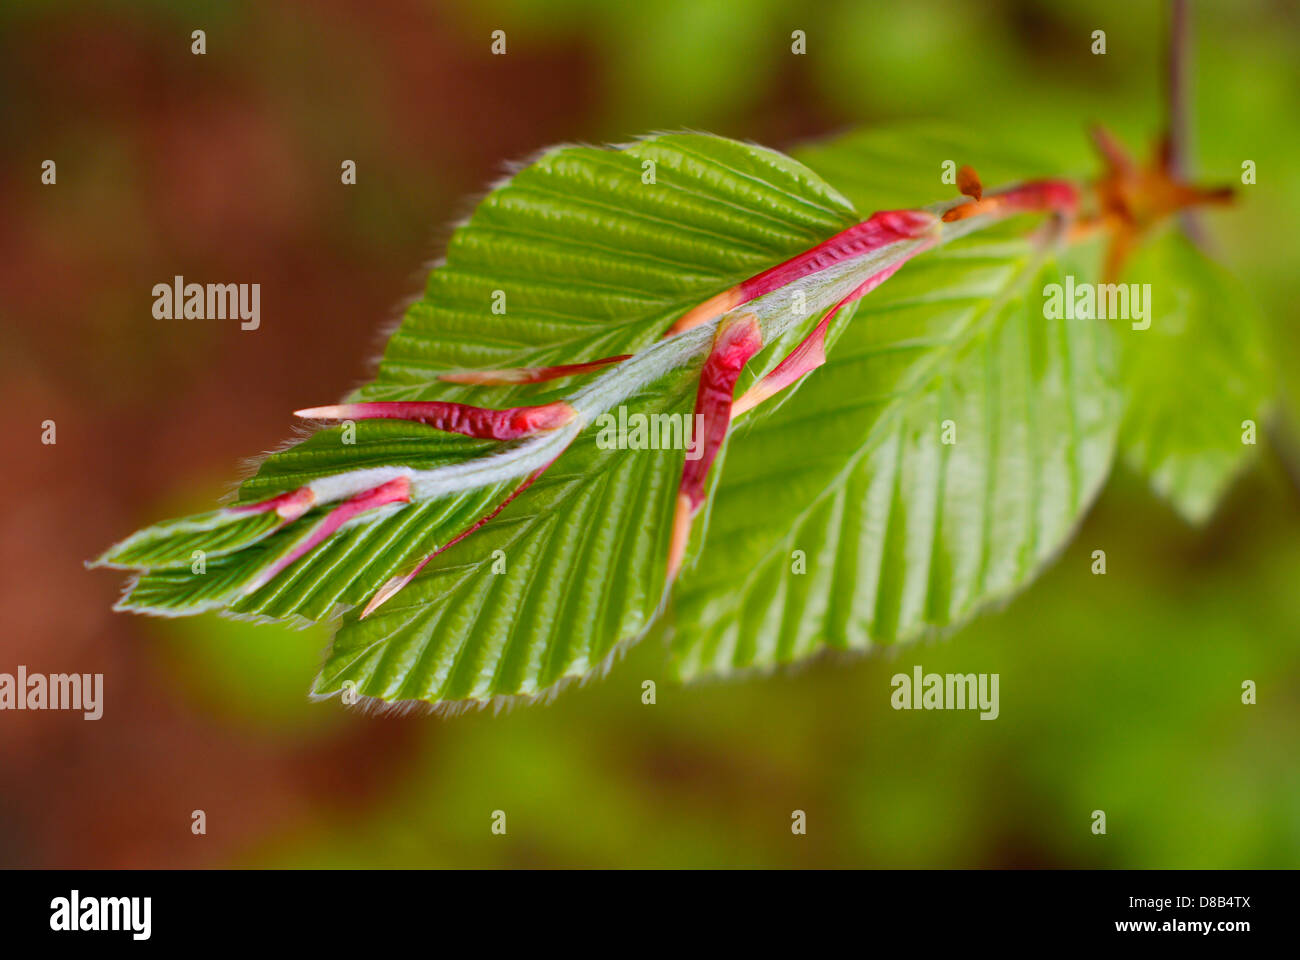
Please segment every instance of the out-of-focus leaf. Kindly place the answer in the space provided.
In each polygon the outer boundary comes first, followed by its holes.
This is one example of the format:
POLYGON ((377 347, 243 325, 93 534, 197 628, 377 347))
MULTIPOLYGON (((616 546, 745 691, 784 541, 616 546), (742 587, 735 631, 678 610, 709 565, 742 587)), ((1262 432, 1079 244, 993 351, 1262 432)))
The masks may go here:
POLYGON ((1256 436, 1262 428, 1265 410, 1274 393, 1274 373, 1261 344, 1259 319, 1250 292, 1172 229, 1144 248, 1127 271, 1126 282, 1150 285, 1150 328, 1134 330, 1130 321, 1116 321, 1123 356, 1123 376, 1129 403, 1120 440, 1123 459, 1149 481, 1152 487, 1189 521, 1200 522, 1210 514, 1230 482, 1257 447, 1242 441, 1252 420, 1256 436))

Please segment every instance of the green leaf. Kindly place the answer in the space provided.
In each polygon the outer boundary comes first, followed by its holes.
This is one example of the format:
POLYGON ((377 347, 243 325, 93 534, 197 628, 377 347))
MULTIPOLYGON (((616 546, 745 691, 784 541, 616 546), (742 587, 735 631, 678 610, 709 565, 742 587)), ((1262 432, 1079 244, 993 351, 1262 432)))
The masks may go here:
MULTIPOLYGON (((851 206, 809 170, 775 152, 714 137, 675 135, 641 141, 622 151, 572 147, 550 152, 487 198, 451 243, 446 264, 432 273, 426 298, 413 306, 388 346, 377 382, 359 392, 367 399, 453 399, 495 406, 540 400, 534 387, 467 388, 435 381, 439 372, 467 367, 506 367, 576 362, 645 348, 688 308, 856 222, 851 206), (505 291, 506 314, 490 312, 495 290, 505 291)), ((599 450, 591 429, 489 526, 432 561, 417 579, 365 621, 345 617, 312 693, 330 696, 351 681, 359 694, 387 700, 480 701, 503 695, 534 696, 562 680, 582 677, 607 659, 618 641, 643 633, 661 605, 674 497, 682 465, 681 451, 599 450)), ((689 413, 695 381, 687 376, 627 404, 630 413, 689 413)), ((793 332, 755 359, 759 371, 773 367, 795 341, 793 332)))
POLYGON ((956 624, 1028 583, 1066 542, 1108 474, 1119 421, 1120 401, 1108 328, 1091 321, 1043 320, 1041 288, 1061 275, 1055 264, 1039 265, 1028 245, 973 238, 914 262, 864 302, 825 366, 778 414, 733 437, 711 514, 707 545, 680 587, 674 657, 681 677, 793 662, 827 648, 858 649, 904 641, 956 624), (943 443, 946 426, 956 443, 943 443))
POLYGON ((370 400, 457 400, 492 406, 532 401, 538 387, 468 387, 436 381, 437 374, 452 370, 568 364, 638 351, 656 341, 679 315, 709 297, 830 237, 858 220, 850 203, 808 168, 775 151, 710 135, 671 134, 642 140, 618 150, 571 146, 550 150, 487 196, 449 243, 445 264, 431 272, 424 298, 412 305, 386 348, 377 380, 358 392, 370 400), (492 312, 495 292, 504 293, 504 314, 492 312))
MULTIPOLYGON (((105 555, 113 563, 145 569, 117 606, 121 610, 176 616, 218 609, 265 618, 295 617, 315 621, 330 617, 339 607, 359 604, 404 567, 433 551, 486 513, 516 486, 508 482, 408 505, 388 507, 386 516, 369 515, 369 522, 353 524, 262 587, 247 593, 258 574, 295 545, 308 527, 323 518, 325 509, 312 510, 296 523, 280 528, 275 513, 246 515, 219 525, 199 523, 208 517, 222 517, 220 512, 144 530, 105 555), (204 564, 196 570, 191 562, 195 549, 206 553, 204 564), (192 527, 196 530, 166 539, 168 531, 192 527)), ((342 429, 325 430, 265 460, 256 476, 241 486, 239 502, 254 502, 344 471, 395 465, 424 469, 470 459, 495 445, 444 433, 423 425, 399 421, 361 421, 346 444, 342 429)))
POLYGON ((1149 480, 1151 487, 1191 523, 1204 521, 1257 447, 1243 442, 1248 420, 1259 427, 1274 390, 1275 376, 1261 343, 1259 319, 1250 293, 1228 273, 1205 257, 1181 234, 1170 229, 1140 253, 1126 273, 1125 282, 1150 284, 1150 329, 1134 329, 1129 322, 1117 321, 1129 404, 1121 434, 1121 452, 1126 463, 1149 480))
POLYGON ((275 513, 232 515, 223 509, 154 525, 137 532, 109 549, 90 565, 127 569, 169 569, 192 566, 197 551, 214 558, 242 550, 270 535, 279 524, 280 518, 275 513))
MULTIPOLYGON (((220 511, 150 528, 110 550, 101 561, 141 569, 121 607, 176 615, 211 609, 276 619, 343 619, 312 692, 453 705, 552 693, 568 681, 590 676, 649 628, 665 604, 667 555, 684 453, 679 449, 606 449, 588 416, 621 398, 627 414, 687 414, 692 408, 707 327, 654 346, 684 311, 856 223, 862 215, 812 170, 836 176, 862 212, 922 205, 953 193, 943 176, 972 162, 990 185, 1056 172, 1051 165, 923 128, 859 136, 805 151, 807 165, 761 148, 701 135, 666 135, 612 150, 572 146, 549 151, 490 194, 452 238, 446 259, 388 344, 377 379, 354 395, 361 400, 451 400, 500 407, 600 396, 583 417, 544 435, 506 442, 469 440, 406 421, 368 421, 323 431, 268 458, 239 491, 242 504, 310 487, 312 509, 293 519, 220 511), (616 354, 637 354, 583 394, 573 378, 546 384, 478 387, 440 381, 446 371, 574 363, 616 354), (380 482, 390 503, 357 513, 317 547, 268 580, 270 566, 301 546, 332 508, 380 482), (421 573, 363 620, 358 612, 383 586, 432 555, 421 573), (201 574, 187 565, 195 549, 207 555, 201 574), (530 487, 519 484, 559 455, 530 487)), ((1093 280, 1095 250, 1058 251, 1033 219, 1020 218, 929 250, 836 320, 827 338, 829 361, 776 399, 744 415, 715 464, 679 585, 674 659, 683 677, 791 662, 823 650, 900 642, 953 626, 1026 585, 1059 552, 1104 481, 1117 446, 1123 408, 1111 326, 1090 319, 1045 319, 1043 289, 1066 275, 1093 280)), ((784 301, 772 301, 783 332, 749 363, 740 390, 774 366, 821 316, 790 326, 784 301)), ((1158 398, 1168 371, 1131 349, 1127 369, 1158 398)))
MULTIPOLYGON (((317 697, 341 692, 349 682, 360 695, 386 700, 481 701, 504 695, 536 696, 564 680, 582 677, 608 661, 618 642, 638 636, 651 624, 663 596, 669 535, 684 453, 676 450, 604 450, 597 447, 595 431, 590 431, 494 522, 434 560, 418 578, 366 620, 346 615, 312 691, 317 697)), ((694 380, 681 376, 673 389, 652 392, 628 406, 629 414, 690 411, 694 396, 694 380)))
MULTIPOLYGON (((473 387, 439 381, 445 371, 569 363, 640 350, 655 342, 682 312, 857 222, 852 206, 811 171, 777 152, 709 136, 670 134, 614 150, 574 147, 552 150, 490 194, 450 242, 447 257, 388 344, 377 380, 357 393, 361 399, 453 400, 487 406, 545 402, 566 395, 573 380, 535 386, 473 387)), ((533 694, 594 669, 620 640, 642 633, 661 606, 673 505, 683 452, 601 450, 590 427, 539 480, 482 530, 431 561, 418 578, 364 621, 347 616, 314 689, 323 696, 353 681, 361 693, 386 699, 481 700, 500 695, 533 694)), ((201 575, 188 569, 190 541, 167 544, 184 564, 145 567, 119 607, 172 615, 216 609, 260 617, 322 619, 365 603, 383 584, 482 519, 518 485, 517 479, 446 497, 386 507, 381 515, 365 515, 255 591, 258 574, 296 545, 325 511, 317 509, 282 529, 258 524, 257 537, 237 552, 212 553, 201 575)), ((253 502, 350 471, 398 467, 428 469, 506 452, 512 445, 450 437, 416 423, 358 422, 353 443, 329 429, 270 457, 240 490, 239 502, 253 502)), ((626 404, 630 413, 689 413, 694 396, 696 367, 654 385, 626 404)), ((802 332, 792 330, 754 359, 753 375, 771 369, 802 332)), ((126 559, 151 559, 140 545, 126 559)))
MULTIPOLYGON (((852 323, 844 326, 826 365, 777 414, 735 432, 714 500, 704 549, 679 586, 673 663, 682 678, 792 662, 826 649, 856 649, 905 641, 952 626, 1027 584, 1064 545, 1109 473, 1120 419, 1121 404, 1110 329, 1094 321, 1045 320, 1042 287, 1060 278, 1062 266, 1014 235, 1014 224, 1001 236, 982 233, 920 257, 862 302, 852 323), (945 425, 955 431, 955 443, 943 443, 945 425)), ((869 202, 873 194, 871 158, 887 158, 899 191, 907 193, 905 170, 935 178, 945 157, 962 162, 971 153, 947 142, 921 138, 910 154, 892 137, 859 136, 802 154, 813 168, 854 172, 845 192, 869 202)), ((1084 275, 1088 265, 1072 260, 1069 269, 1084 275)))
POLYGON ((968 164, 976 168, 986 188, 991 188, 1029 179, 1078 173, 1064 168, 1047 152, 1032 152, 1020 147, 1016 149, 953 129, 950 125, 926 121, 915 121, 847 134, 826 142, 809 144, 793 151, 791 156, 806 164, 841 191, 863 215, 878 210, 923 206, 956 195, 955 174, 958 167, 968 164))

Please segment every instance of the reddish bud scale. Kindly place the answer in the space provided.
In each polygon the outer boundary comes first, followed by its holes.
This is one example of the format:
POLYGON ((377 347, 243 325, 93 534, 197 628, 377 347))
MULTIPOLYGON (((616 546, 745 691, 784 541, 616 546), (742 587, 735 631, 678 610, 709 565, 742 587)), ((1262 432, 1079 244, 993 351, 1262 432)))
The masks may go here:
POLYGON ((753 408, 791 385, 813 370, 826 362, 824 340, 829 321, 841 305, 837 305, 817 326, 780 364, 736 400, 732 406, 731 415, 733 419, 753 408))
POLYGON ((330 511, 314 526, 309 534, 264 572, 246 590, 247 594, 255 591, 336 532, 346 523, 361 513, 395 502, 408 502, 410 498, 410 481, 404 477, 400 477, 372 489, 359 494, 330 511))
POLYGON ((720 448, 729 427, 736 382, 746 363, 762 347, 762 338, 756 318, 747 314, 719 332, 702 370, 694 412, 702 418, 701 455, 697 460, 686 460, 679 492, 688 497, 693 511, 703 502, 707 473, 720 448))
POLYGON ((1041 180, 1023 184, 1003 192, 960 204, 946 211, 942 218, 944 222, 954 222, 981 214, 1007 214, 1029 212, 1053 212, 1073 214, 1078 207, 1079 195, 1077 188, 1071 182, 1060 180, 1041 180))
POLYGON ((476 385, 501 385, 544 382, 565 377, 579 375, 629 359, 631 355, 619 355, 580 363, 543 367, 527 367, 495 370, 451 372, 439 375, 440 381, 476 385))
POLYGON ((371 402, 310 408, 294 412, 298 417, 325 420, 362 419, 398 419, 423 423, 445 431, 483 439, 510 440, 562 426, 575 416, 575 411, 567 403, 559 402, 537 406, 516 407, 499 410, 452 402, 431 401, 427 402, 371 402))
POLYGON ((704 363, 694 412, 701 418, 701 435, 697 440, 702 454, 697 460, 686 460, 678 493, 669 547, 667 577, 670 582, 675 579, 685 555, 694 516, 703 501, 708 471, 714 461, 729 428, 735 385, 743 366, 762 346, 761 333, 756 319, 751 313, 718 330, 711 351, 704 363))
POLYGON ((900 210, 879 212, 803 253, 745 281, 740 286, 743 304, 813 273, 826 269, 842 261, 871 253, 889 244, 921 236, 935 225, 936 217, 921 211, 900 210))
POLYGON ((1102 277, 1111 283, 1120 279, 1125 265, 1141 237, 1158 222, 1169 216, 1203 204, 1229 202, 1232 197, 1231 187, 1204 188, 1185 182, 1177 169, 1172 141, 1168 133, 1158 141, 1149 164, 1139 165, 1112 135, 1099 126, 1094 126, 1091 133, 1106 166, 1102 174, 1091 186, 1097 207, 1092 216, 1071 228, 1070 239, 1080 239, 1098 231, 1105 231, 1109 236, 1102 277))
POLYGON ((1098 151, 1102 156, 1108 169, 1113 172, 1125 177, 1131 177, 1137 175, 1138 167, 1118 140, 1106 129, 1098 124, 1093 124, 1090 128, 1090 134, 1098 151))
MULTIPOLYGON (((736 401, 730 414, 733 418, 757 406, 767 399, 794 383, 807 373, 825 363, 824 340, 830 321, 844 306, 864 297, 891 277, 907 261, 903 260, 874 274, 831 308, 813 331, 775 368, 736 401)), ((928 243, 914 250, 912 257, 929 248, 932 244, 928 243)))
POLYGON ((709 321, 718 315, 848 259, 865 255, 893 243, 922 236, 935 226, 937 218, 923 211, 898 210, 880 212, 788 260, 750 278, 687 312, 669 330, 665 336, 674 335, 709 321))
POLYGON ((1030 182, 1000 194, 998 198, 1005 208, 1018 211, 1034 211, 1072 213, 1076 210, 1079 200, 1079 193, 1075 185, 1067 181, 1057 180, 1043 180, 1030 182))
POLYGON ((315 504, 315 492, 309 487, 304 486, 260 502, 234 505, 225 509, 232 513, 261 513, 274 510, 286 521, 294 520, 301 516, 315 504))
POLYGON ((383 585, 371 599, 363 610, 358 619, 364 619, 389 600, 414 579, 424 568, 434 558, 471 535, 496 517, 516 498, 521 494, 552 465, 553 461, 532 473, 493 509, 450 540, 423 558, 407 573, 394 576, 383 585))
POLYGON ((956 183, 960 192, 977 200, 981 199, 983 191, 982 184, 978 175, 974 168, 968 165, 964 165, 957 172, 956 183))

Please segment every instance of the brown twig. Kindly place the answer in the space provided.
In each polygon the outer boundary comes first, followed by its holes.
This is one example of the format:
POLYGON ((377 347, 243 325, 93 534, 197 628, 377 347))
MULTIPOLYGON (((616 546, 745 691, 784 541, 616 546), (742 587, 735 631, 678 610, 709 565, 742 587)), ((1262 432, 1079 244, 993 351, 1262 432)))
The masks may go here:
MULTIPOLYGON (((1190 27, 1186 0, 1171 0, 1166 82, 1167 112, 1166 146, 1169 173, 1180 179, 1187 178, 1190 128, 1189 86, 1190 82, 1190 27)), ((1180 215, 1180 223, 1185 234, 1200 247, 1206 245, 1207 237, 1199 218, 1193 210, 1183 210, 1180 215)))

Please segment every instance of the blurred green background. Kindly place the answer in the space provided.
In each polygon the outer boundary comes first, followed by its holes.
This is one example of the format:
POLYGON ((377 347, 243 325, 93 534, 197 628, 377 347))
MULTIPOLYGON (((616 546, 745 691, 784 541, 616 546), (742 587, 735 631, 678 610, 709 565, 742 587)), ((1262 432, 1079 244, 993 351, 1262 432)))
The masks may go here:
POLYGON ((12 450, 0 498, 0 670, 105 672, 105 717, 95 723, 56 713, 0 714, 0 864, 8 866, 950 866, 1295 867, 1300 861, 1300 459, 1294 377, 1300 355, 1295 229, 1300 207, 1300 14, 1292 2, 1193 3, 1192 172, 1205 181, 1235 182, 1246 158, 1259 170, 1235 209, 1210 221, 1216 253, 1249 283, 1270 322, 1269 339, 1289 389, 1256 460, 1206 529, 1189 529, 1120 468, 1060 562, 1018 600, 945 641, 763 677, 681 688, 665 680, 663 636, 652 634, 600 681, 564 692, 553 704, 451 718, 362 716, 304 697, 329 634, 203 618, 166 622, 111 614, 116 579, 80 563, 143 522, 207 506, 237 478, 237 462, 287 437, 293 408, 335 399, 365 376, 403 297, 416 293, 450 226, 510 161, 557 141, 620 141, 649 130, 693 128, 787 148, 802 139, 899 119, 941 117, 1093 167, 1083 129, 1097 119, 1143 150, 1162 126, 1166 7, 1158 2, 707 2, 328 0, 313 2, 8 2, 0 12, 0 331, 0 388, 12 450), (261 282, 263 329, 152 319, 150 288, 174 275, 261 282), (891 711, 889 676, 919 663, 928 671, 1000 673, 1001 716, 891 711), (41 161, 58 161, 57 187, 39 185, 41 161), (58 445, 40 446, 38 424, 56 419, 58 445), (358 162, 357 186, 339 186, 342 160, 358 162), (1106 549, 1109 574, 1092 577, 1090 552, 1106 549), (506 30, 508 55, 489 55, 491 31, 506 30), (791 810, 807 811, 808 835, 791 835, 791 810), (207 31, 207 55, 190 54, 191 30, 207 31), (643 680, 659 680, 657 704, 641 704, 643 680), (1090 833, 1092 810, 1106 810, 1108 835, 1090 833), (1094 29, 1107 31, 1107 55, 1089 53, 1094 29), (207 835, 190 834, 193 809, 207 812, 207 835), (807 55, 791 55, 791 31, 806 31, 807 55), (1258 705, 1240 703, 1242 681, 1258 684, 1258 705), (508 835, 489 832, 496 809, 507 812, 508 835))

